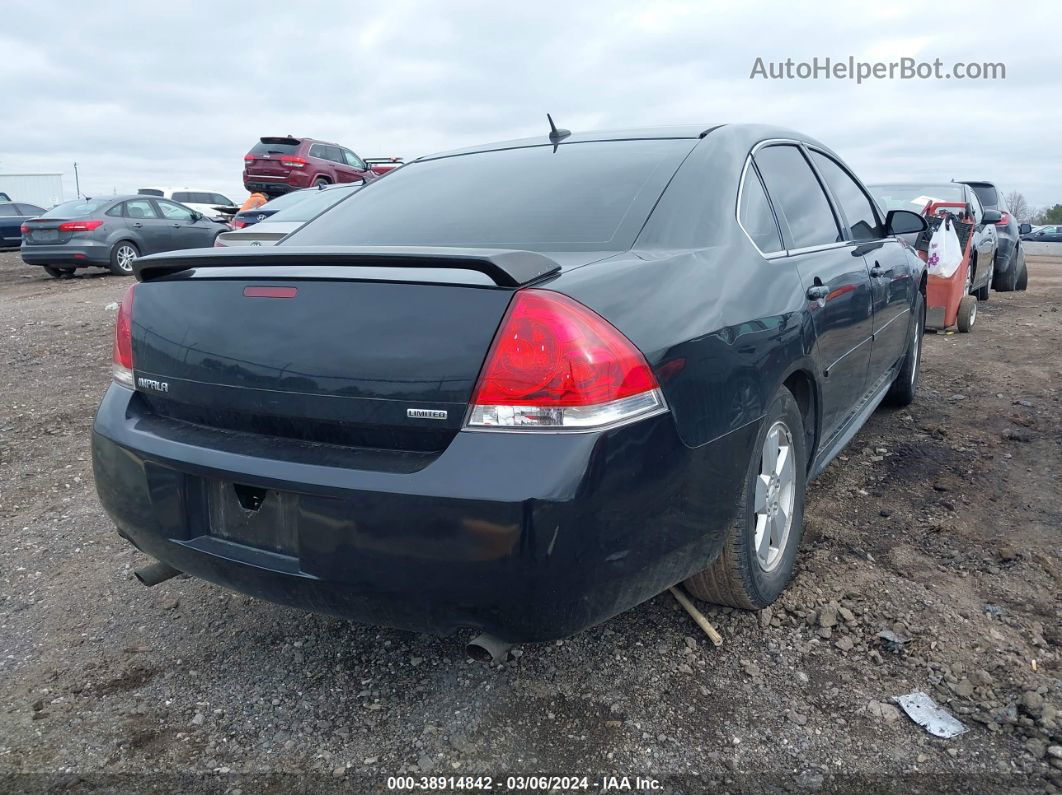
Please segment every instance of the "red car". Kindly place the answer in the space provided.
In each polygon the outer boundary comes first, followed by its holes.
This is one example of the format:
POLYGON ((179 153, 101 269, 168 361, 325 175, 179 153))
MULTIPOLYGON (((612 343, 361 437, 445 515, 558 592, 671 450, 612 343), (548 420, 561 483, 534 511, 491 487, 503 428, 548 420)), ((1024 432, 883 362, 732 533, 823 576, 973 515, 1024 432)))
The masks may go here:
POLYGON ((310 138, 282 137, 262 137, 244 157, 245 164, 243 178, 244 187, 251 192, 260 191, 273 196, 313 186, 371 180, 401 164, 399 159, 365 161, 348 148, 339 145, 310 138))

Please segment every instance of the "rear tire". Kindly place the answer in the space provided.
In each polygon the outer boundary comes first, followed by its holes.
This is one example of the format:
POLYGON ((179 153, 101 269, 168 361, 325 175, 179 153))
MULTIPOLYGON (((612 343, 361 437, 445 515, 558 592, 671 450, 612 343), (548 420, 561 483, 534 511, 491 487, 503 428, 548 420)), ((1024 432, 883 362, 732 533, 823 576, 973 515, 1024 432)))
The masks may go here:
POLYGON ((124 276, 133 275, 133 263, 139 256, 139 251, 135 244, 130 241, 125 240, 117 242, 112 248, 108 266, 108 268, 112 274, 124 276))
POLYGON ((1026 291, 1028 284, 1028 274, 1027 265, 1025 261, 1024 253, 1022 252, 1019 257, 1016 265, 1021 266, 1017 276, 1015 284, 1015 289, 1018 291, 1026 291))
POLYGON ((994 262, 989 265, 989 272, 988 277, 984 285, 976 290, 974 294, 978 301, 988 301, 992 287, 992 283, 994 278, 994 262))
POLYGON ((1015 289, 1018 274, 1019 262, 1018 249, 1013 254, 1008 268, 1006 272, 995 274, 993 288, 1001 292, 1009 292, 1015 289))
POLYGON ((47 274, 57 279, 72 275, 75 269, 73 268, 62 268, 48 265, 44 265, 43 268, 47 274))
POLYGON ((971 331, 975 323, 977 311, 977 299, 972 295, 966 295, 960 301, 958 310, 957 325, 958 330, 963 333, 967 333, 971 331))
POLYGON ((887 404, 897 407, 907 406, 912 403, 916 395, 919 377, 926 309, 924 297, 920 296, 919 304, 915 319, 916 325, 912 333, 903 362, 885 398, 887 404))
POLYGON ((717 604, 754 610, 768 606, 781 595, 794 573, 796 556, 802 535, 807 468, 806 438, 799 406, 791 393, 783 386, 771 402, 753 447, 736 516, 717 559, 704 570, 688 578, 684 584, 691 594, 700 599, 717 604))
POLYGON ((317 178, 314 182, 314 188, 321 188, 322 186, 331 185, 330 181, 324 178, 317 178))

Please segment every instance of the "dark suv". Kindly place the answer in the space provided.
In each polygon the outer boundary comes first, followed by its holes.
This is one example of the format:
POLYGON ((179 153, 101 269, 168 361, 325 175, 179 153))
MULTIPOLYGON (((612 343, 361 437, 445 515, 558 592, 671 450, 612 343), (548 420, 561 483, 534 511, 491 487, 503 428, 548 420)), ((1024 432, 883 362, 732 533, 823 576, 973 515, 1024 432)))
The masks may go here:
POLYGON ((336 144, 308 138, 286 137, 262 137, 245 156, 243 182, 248 191, 260 191, 272 196, 318 185, 370 181, 384 170, 370 165, 349 149, 336 144))
POLYGON ((1016 289, 1025 268, 1024 253, 1020 245, 1019 222, 1008 207, 1003 193, 993 183, 986 181, 961 181, 973 189, 984 209, 992 209, 1000 212, 1002 218, 995 224, 998 240, 992 287, 998 291, 1012 291, 1016 289))

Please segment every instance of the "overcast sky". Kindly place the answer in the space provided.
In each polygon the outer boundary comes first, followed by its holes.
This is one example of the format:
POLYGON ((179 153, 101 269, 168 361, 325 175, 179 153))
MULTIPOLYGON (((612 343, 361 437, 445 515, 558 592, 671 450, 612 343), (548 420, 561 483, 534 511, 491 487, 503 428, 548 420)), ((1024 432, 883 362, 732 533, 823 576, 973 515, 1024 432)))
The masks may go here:
POLYGON ((242 157, 261 135, 289 134, 334 140, 367 157, 397 155, 409 158, 439 150, 546 132, 546 110, 563 126, 578 130, 687 123, 770 122, 807 132, 837 150, 865 181, 988 178, 1024 193, 1033 206, 1062 203, 1062 101, 1062 2, 904 3, 893 0, 836 3, 674 2, 343 2, 272 2, 82 3, 5 0, 0 27, 0 172, 62 171, 67 194, 73 197, 73 161, 79 162, 82 191, 95 196, 152 184, 212 188, 242 200, 242 157), (769 62, 816 58, 882 61, 911 57, 923 61, 1004 63, 1006 80, 765 80, 748 78, 758 56, 769 62))

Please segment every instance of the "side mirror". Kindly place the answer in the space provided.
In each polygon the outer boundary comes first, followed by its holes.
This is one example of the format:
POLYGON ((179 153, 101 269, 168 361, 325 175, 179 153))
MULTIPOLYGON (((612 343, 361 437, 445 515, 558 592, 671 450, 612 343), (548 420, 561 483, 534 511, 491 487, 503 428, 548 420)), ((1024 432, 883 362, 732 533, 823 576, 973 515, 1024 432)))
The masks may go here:
POLYGON ((886 217, 886 234, 895 236, 921 233, 929 227, 926 220, 921 214, 906 210, 890 210, 886 217))
POLYGON ((1002 215, 1000 211, 992 209, 985 209, 982 218, 982 223, 988 225, 997 223, 1002 220, 1002 215))
POLYGON ((1032 229, 1031 225, 1027 223, 1023 223, 1019 225, 1019 234, 1024 235, 1030 233, 1032 229))
POLYGON ((197 222, 203 218, 204 218, 203 214, 197 211, 192 211, 192 221, 197 222))

